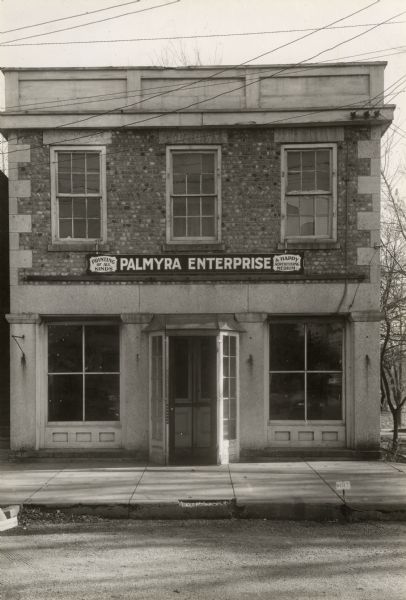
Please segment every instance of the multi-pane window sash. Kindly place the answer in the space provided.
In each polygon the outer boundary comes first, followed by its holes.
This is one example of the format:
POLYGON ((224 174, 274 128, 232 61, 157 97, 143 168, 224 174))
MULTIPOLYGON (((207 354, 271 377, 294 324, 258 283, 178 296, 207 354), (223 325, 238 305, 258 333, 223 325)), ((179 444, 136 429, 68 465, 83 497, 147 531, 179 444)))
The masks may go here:
POLYGON ((216 240, 218 236, 217 218, 218 212, 218 150, 170 150, 170 240, 216 240))
POLYGON ((56 187, 57 209, 57 239, 102 239, 102 178, 101 151, 88 150, 59 150, 55 153, 56 157, 56 187))
POLYGON ((270 419, 278 421, 341 421, 343 417, 342 391, 343 385, 342 377, 343 327, 339 321, 316 320, 312 321, 286 321, 270 322, 270 419))
POLYGON ((223 439, 228 440, 236 439, 236 421, 237 417, 236 413, 237 405, 237 340, 236 336, 223 336, 223 439))
POLYGON ((284 203, 285 223, 284 238, 334 238, 333 231, 335 204, 335 149, 332 145, 324 147, 292 147, 284 149, 284 203))
POLYGON ((120 417, 120 382, 119 329, 118 325, 48 324, 48 422, 73 422, 118 421, 120 417))

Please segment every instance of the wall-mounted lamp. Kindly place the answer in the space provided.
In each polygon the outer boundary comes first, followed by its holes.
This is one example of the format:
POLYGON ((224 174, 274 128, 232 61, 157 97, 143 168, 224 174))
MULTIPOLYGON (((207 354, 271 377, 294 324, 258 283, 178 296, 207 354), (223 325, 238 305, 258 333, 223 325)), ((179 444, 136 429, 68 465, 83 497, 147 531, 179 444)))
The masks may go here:
POLYGON ((15 335, 11 334, 13 335, 11 336, 19 348, 21 352, 21 362, 22 366, 25 366, 26 364, 26 356, 18 340, 19 339, 25 339, 25 336, 23 335, 15 335))

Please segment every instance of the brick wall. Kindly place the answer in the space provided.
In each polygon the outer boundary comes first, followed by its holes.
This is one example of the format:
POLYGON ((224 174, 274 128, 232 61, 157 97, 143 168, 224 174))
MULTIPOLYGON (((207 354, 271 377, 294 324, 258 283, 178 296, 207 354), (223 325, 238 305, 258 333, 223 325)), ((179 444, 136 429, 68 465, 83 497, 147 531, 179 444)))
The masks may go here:
MULTIPOLYGON (((152 129, 146 130, 112 131, 111 142, 107 146, 107 187, 108 235, 107 248, 113 253, 160 253, 165 243, 165 168, 166 144, 171 143, 220 143, 222 147, 222 239, 225 252, 272 252, 280 249, 281 141, 275 142, 274 131, 270 129, 192 130, 176 131, 152 129)), ((359 142, 370 140, 370 129, 346 127, 341 140, 337 141, 338 153, 338 247, 305 250, 305 266, 307 275, 360 274, 369 274, 368 263, 360 264, 358 249, 371 247, 371 231, 359 225, 359 213, 372 214, 372 193, 359 193, 359 178, 367 179, 371 174, 371 159, 359 154, 359 142)), ((17 199, 17 215, 32 215, 31 230, 19 232, 19 250, 32 250, 32 267, 19 269, 23 281, 25 275, 80 275, 85 273, 85 252, 50 251, 51 239, 51 217, 49 147, 43 145, 43 132, 17 132, 16 144, 30 149, 30 162, 17 162, 16 176, 18 181, 31 181, 31 194, 17 199)))

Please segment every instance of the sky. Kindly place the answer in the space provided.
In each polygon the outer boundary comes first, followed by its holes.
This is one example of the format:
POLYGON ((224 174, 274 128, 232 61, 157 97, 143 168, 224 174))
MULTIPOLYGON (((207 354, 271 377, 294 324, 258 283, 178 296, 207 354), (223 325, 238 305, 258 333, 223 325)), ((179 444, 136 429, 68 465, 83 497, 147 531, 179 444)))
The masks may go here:
MULTIPOLYGON (((195 65, 197 55, 202 64, 232 65, 244 63, 253 64, 295 63, 309 59, 309 63, 329 60, 342 61, 386 60, 385 88, 389 88, 387 102, 396 104, 395 125, 388 133, 392 137, 393 161, 404 163, 406 144, 406 2, 402 0, 267 0, 141 0, 134 2, 126 0, 0 0, 0 67, 115 66, 177 66, 182 60, 195 65), (365 10, 338 23, 339 28, 315 32, 302 30, 322 27, 364 8, 365 10), (192 35, 192 39, 176 39, 117 42, 105 41, 135 38, 175 38, 192 35), (257 34, 240 36, 200 37, 234 33, 257 34), (33 27, 26 27, 56 19, 60 21, 33 27), (393 21, 368 31, 376 24, 389 20, 393 21), (2 46, 6 42, 29 45, 2 46), (94 21, 100 21, 84 27, 79 26, 94 21), (90 13, 72 18, 65 18, 82 13, 90 13)), ((0 105, 3 106, 3 84, 0 80, 0 105)))

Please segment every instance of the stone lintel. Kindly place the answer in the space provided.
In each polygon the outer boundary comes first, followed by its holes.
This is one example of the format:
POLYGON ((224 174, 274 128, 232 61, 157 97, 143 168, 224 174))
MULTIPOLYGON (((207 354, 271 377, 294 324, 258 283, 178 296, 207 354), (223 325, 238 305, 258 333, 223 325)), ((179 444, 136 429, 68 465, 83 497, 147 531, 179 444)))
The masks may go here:
POLYGON ((275 142, 282 143, 307 143, 344 141, 344 128, 342 127, 292 127, 288 128, 284 127, 275 130, 275 142))
POLYGON ((97 132, 93 135, 89 134, 89 130, 67 130, 51 131, 43 131, 43 145, 54 144, 77 145, 104 145, 112 143, 112 131, 97 132))

